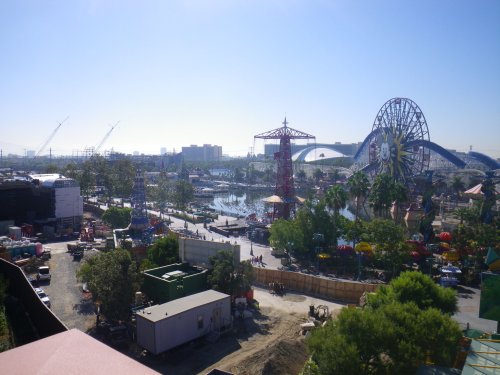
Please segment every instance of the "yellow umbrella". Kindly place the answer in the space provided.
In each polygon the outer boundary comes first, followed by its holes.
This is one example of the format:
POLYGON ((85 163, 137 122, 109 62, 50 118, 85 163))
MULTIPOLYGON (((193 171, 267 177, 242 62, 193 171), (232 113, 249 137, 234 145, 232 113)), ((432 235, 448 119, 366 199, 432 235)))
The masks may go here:
POLYGON ((318 258, 322 259, 326 259, 331 258, 331 255, 327 253, 319 253, 318 256, 318 258))
POLYGON ((283 201, 280 197, 276 195, 273 195, 262 199, 264 202, 269 203, 283 203, 283 201))
POLYGON ((355 250, 359 252, 365 252, 372 251, 372 247, 369 243, 365 242, 360 242, 355 246, 355 250))
POLYGON ((451 251, 447 251, 442 254, 442 256, 445 260, 450 261, 458 261, 459 259, 459 255, 456 251, 452 250, 451 251))

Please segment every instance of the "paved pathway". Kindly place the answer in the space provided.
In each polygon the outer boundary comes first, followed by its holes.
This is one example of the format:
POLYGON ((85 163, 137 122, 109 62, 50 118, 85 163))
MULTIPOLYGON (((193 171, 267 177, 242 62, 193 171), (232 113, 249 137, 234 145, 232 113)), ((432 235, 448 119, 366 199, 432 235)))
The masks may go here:
MULTIPOLYGON (((240 256, 241 260, 247 260, 251 259, 251 250, 253 250, 253 255, 258 256, 262 255, 263 259, 263 267, 275 269, 281 266, 281 260, 270 254, 270 247, 250 241, 246 236, 241 236, 235 237, 233 236, 227 237, 204 228, 202 224, 193 224, 174 217, 170 217, 172 223, 169 227, 173 230, 181 230, 185 229, 185 222, 188 230, 194 234, 198 231, 198 234, 202 239, 204 235, 207 240, 225 242, 229 241, 240 245, 240 256)), ((225 225, 227 219, 229 224, 237 219, 234 217, 219 215, 218 219, 211 225, 225 225)))
MULTIPOLYGON (((269 246, 253 243, 247 238, 243 236, 235 237, 226 237, 204 228, 202 224, 194 224, 186 222, 188 230, 195 234, 198 230, 198 235, 209 240, 225 242, 229 241, 240 245, 240 256, 241 260, 247 260, 251 258, 250 251, 253 250, 254 256, 262 255, 265 268, 278 269, 281 265, 281 260, 271 255, 269 246)), ((486 332, 492 332, 496 330, 496 322, 478 318, 479 308, 480 290, 475 288, 461 287, 458 291, 458 299, 459 311, 452 317, 460 324, 461 328, 465 328, 468 322, 471 328, 479 329, 486 332)), ((174 230, 182 230, 186 227, 184 220, 172 217, 170 217, 172 223, 169 227, 174 230)), ((236 220, 234 217, 219 215, 218 219, 212 224, 219 225, 224 225, 226 220, 230 223, 236 220)), ((150 212, 158 216, 159 212, 150 212)))

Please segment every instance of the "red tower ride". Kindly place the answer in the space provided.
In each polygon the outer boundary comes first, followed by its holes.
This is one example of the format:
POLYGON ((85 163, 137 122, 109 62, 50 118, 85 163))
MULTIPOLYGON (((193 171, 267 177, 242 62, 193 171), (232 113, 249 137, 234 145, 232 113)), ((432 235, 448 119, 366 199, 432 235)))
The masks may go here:
POLYGON ((281 203, 275 205, 275 218, 289 219, 291 210, 295 207, 296 199, 294 186, 292 162, 291 139, 315 139, 314 136, 294 129, 287 126, 286 116, 283 125, 283 127, 259 134, 254 136, 254 138, 265 139, 280 139, 280 144, 279 151, 274 154, 274 158, 277 162, 277 175, 276 180, 275 195, 281 198, 281 203))

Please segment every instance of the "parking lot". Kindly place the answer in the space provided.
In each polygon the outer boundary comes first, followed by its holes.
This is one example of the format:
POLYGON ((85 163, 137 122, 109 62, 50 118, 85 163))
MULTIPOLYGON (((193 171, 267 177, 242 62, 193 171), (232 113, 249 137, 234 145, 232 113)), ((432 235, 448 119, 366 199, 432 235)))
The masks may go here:
MULTIPOLYGON (((46 264, 50 266, 50 271, 52 276, 50 283, 46 282, 40 282, 40 285, 49 296, 51 303, 51 309, 60 320, 69 328, 76 328, 84 332, 95 325, 96 318, 94 305, 91 300, 89 295, 82 292, 82 285, 76 278, 76 273, 81 261, 75 261, 71 255, 67 252, 67 242, 60 242, 43 245, 51 248, 52 257, 46 264)), ((83 259, 90 255, 85 254, 83 259)))

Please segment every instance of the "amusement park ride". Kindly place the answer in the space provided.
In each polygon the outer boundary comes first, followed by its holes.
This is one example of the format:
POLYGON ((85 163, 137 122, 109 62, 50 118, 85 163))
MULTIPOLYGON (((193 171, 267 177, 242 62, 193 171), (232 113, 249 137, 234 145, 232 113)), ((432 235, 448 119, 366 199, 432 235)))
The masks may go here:
POLYGON ((135 176, 132 196, 131 199, 131 206, 132 210, 131 215, 131 220, 130 224, 128 228, 133 238, 134 237, 142 236, 145 231, 149 228, 149 221, 147 213, 144 179, 142 172, 138 169, 135 176))
MULTIPOLYGON (((439 145, 430 141, 429 131, 424 114, 417 104, 410 99, 397 97, 389 100, 383 105, 376 116, 370 133, 365 139, 354 156, 355 168, 365 172, 372 177, 380 173, 388 173, 397 181, 410 185, 416 176, 422 176, 424 172, 428 170, 432 151, 436 153, 457 167, 462 169, 466 166, 465 162, 439 145)), ((470 151, 468 156, 484 164, 491 169, 500 169, 500 164, 491 158, 483 154, 470 151)))
MULTIPOLYGON (((365 139, 354 156, 354 170, 361 170, 373 179, 377 175, 383 173, 391 175, 394 180, 413 187, 416 178, 424 178, 427 184, 432 184, 432 174, 429 170, 431 152, 437 154, 458 168, 465 168, 467 163, 439 145, 430 141, 429 131, 424 114, 417 104, 411 100, 406 98, 397 97, 389 100, 381 107, 376 116, 370 133, 365 139)), ((316 139, 312 135, 290 128, 285 118, 283 127, 259 134, 253 137, 263 139, 280 139, 279 152, 275 153, 274 158, 277 162, 277 174, 275 192, 275 207, 274 218, 281 218, 288 219, 292 210, 297 202, 294 187, 291 148, 291 139, 316 139)), ((484 164, 490 169, 500 169, 500 163, 484 154, 470 151, 467 156, 484 164)), ((302 158, 306 150, 301 153, 302 158)))
POLYGON ((315 139, 315 136, 287 127, 288 123, 285 116, 283 127, 259 134, 254 136, 254 138, 265 139, 279 139, 280 142, 279 151, 274 154, 274 158, 277 162, 277 172, 275 194, 279 199, 279 201, 274 202, 275 211, 273 214, 274 218, 278 218, 289 219, 291 212, 297 202, 297 198, 295 194, 292 163, 291 142, 292 139, 315 139))

